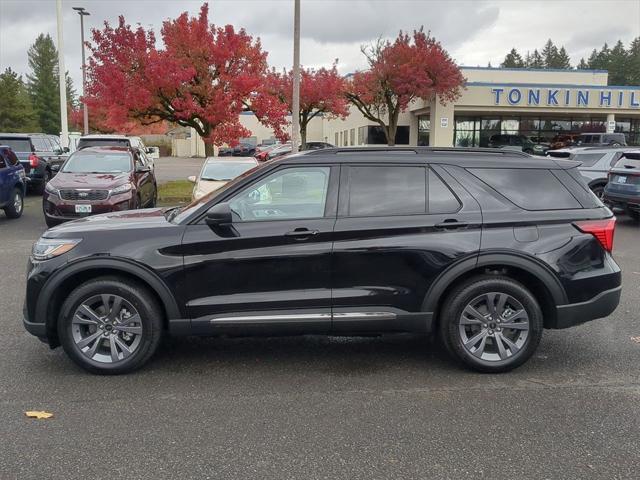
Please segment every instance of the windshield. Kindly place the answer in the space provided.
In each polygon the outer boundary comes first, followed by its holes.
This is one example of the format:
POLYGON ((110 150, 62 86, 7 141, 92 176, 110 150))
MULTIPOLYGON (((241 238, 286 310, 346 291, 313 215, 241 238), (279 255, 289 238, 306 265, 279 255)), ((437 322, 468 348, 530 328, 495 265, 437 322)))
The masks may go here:
POLYGON ((241 174, 221 187, 186 205, 186 206, 170 209, 166 211, 166 217, 168 221, 179 223, 201 207, 203 205, 207 203, 215 196, 221 195, 229 189, 235 187, 235 185, 247 176, 252 174, 256 170, 263 167, 262 163, 261 165, 257 165, 241 174))
POLYGON ((78 151, 71 156, 61 169, 62 172, 71 173, 115 173, 128 172, 132 170, 132 161, 130 155, 126 153, 106 153, 86 152, 78 151))
POLYGON ((201 180, 224 181, 231 180, 254 167, 256 163, 240 162, 217 162, 206 164, 201 176, 201 180))
POLYGON ((14 152, 31 152, 31 148, 29 140, 26 138, 22 139, 18 138, 4 138, 0 137, 0 145, 6 145, 10 147, 14 152))
POLYGON ((131 146, 131 142, 127 139, 113 139, 107 138, 85 139, 81 138, 78 143, 77 148, 79 149, 94 146, 118 146, 127 147, 131 146))

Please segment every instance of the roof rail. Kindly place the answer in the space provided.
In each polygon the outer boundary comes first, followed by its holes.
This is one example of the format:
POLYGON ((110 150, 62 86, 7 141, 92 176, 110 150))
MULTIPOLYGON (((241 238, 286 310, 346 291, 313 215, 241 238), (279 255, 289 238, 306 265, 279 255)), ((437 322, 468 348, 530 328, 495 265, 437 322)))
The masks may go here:
POLYGON ((335 154, 356 153, 387 152, 410 153, 418 154, 431 153, 450 153, 452 152, 477 153, 499 155, 513 155, 525 157, 530 157, 530 155, 521 151, 496 148, 460 147, 430 147, 426 146, 414 147, 407 147, 387 146, 385 147, 336 147, 332 148, 315 150, 306 152, 307 155, 315 155, 331 153, 335 154))

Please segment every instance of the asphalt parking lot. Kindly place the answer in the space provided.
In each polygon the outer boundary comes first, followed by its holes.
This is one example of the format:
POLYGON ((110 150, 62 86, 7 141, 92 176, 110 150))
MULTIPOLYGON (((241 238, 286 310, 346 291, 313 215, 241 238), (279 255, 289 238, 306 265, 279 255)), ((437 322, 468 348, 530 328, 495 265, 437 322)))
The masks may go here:
MULTIPOLYGON (((170 339, 145 369, 124 377, 94 377, 77 368, 59 349, 51 350, 24 331, 21 325, 25 267, 31 244, 46 229, 38 196, 29 196, 22 219, 9 221, 0 213, 0 479, 142 478, 303 479, 363 478, 370 479, 413 478, 639 478, 640 460, 640 226, 621 215, 616 233, 615 257, 624 271, 622 303, 612 316, 565 331, 546 331, 536 355, 524 366, 506 375, 485 375, 468 372, 450 360, 434 341, 416 336, 358 338, 170 339), (45 410, 55 414, 51 420, 26 419, 26 410, 45 410)), ((167 179, 187 177, 186 168, 176 168, 174 173, 161 172, 167 179)), ((163 171, 166 161, 159 161, 156 168, 163 171)))

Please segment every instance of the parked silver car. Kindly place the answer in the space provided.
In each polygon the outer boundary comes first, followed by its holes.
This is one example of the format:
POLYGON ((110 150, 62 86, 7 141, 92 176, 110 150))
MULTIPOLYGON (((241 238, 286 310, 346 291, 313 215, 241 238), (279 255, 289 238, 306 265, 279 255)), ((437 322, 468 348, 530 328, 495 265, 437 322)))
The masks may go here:
POLYGON ((547 155, 552 157, 569 159, 582 162, 578 169, 587 182, 592 191, 602 200, 604 189, 608 181, 608 174, 610 170, 630 147, 577 147, 549 151, 547 155))

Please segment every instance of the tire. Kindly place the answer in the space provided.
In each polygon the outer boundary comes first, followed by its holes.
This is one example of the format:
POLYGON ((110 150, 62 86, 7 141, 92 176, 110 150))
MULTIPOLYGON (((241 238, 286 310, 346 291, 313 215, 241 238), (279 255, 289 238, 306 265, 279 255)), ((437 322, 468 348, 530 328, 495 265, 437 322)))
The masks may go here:
POLYGON ((143 207, 141 197, 139 194, 136 197, 136 202, 135 209, 142 209, 143 207))
POLYGON ((602 201, 604 196, 604 191, 605 185, 599 184, 600 185, 595 185, 591 187, 590 188, 593 193, 602 201))
POLYGON ((481 372, 492 373, 506 372, 520 366, 532 356, 541 340, 543 328, 543 316, 537 300, 523 285, 508 277, 489 275, 481 275, 470 279, 457 286, 447 298, 441 310, 439 333, 441 340, 450 354, 468 367, 481 372), (501 298, 506 298, 501 315, 496 315, 492 318, 488 317, 489 309, 481 307, 483 302, 488 307, 490 299, 498 311, 501 298), (475 307, 475 312, 471 314, 470 306, 475 307), (480 314, 481 322, 475 313, 480 314), (512 329, 505 325, 513 325, 512 329))
POLYGON ((24 207, 24 199, 23 190, 19 188, 15 188, 12 193, 10 203, 3 209, 7 217, 13 219, 19 218, 22 215, 24 207))
POLYGON ((163 331, 163 313, 157 302, 147 289, 135 282, 117 277, 99 277, 80 286, 71 292, 64 302, 60 311, 58 322, 58 336, 65 352, 75 363, 87 371, 96 374, 122 374, 131 372, 143 366, 157 350, 163 331))
POLYGON ((152 197, 149 203, 148 208, 155 208, 157 203, 157 186, 154 186, 154 192, 152 197))
POLYGON ((41 183, 37 185, 36 189, 35 187, 35 192, 40 195, 44 194, 45 189, 46 185, 51 179, 51 173, 49 170, 45 170, 44 177, 41 183))
POLYGON ((524 149, 523 152, 529 154, 529 155, 533 155, 534 153, 532 149, 524 149))
POLYGON ((62 221, 50 218, 45 215, 45 222, 48 228, 52 228, 62 223, 62 221))

